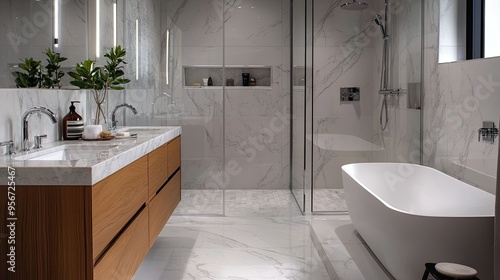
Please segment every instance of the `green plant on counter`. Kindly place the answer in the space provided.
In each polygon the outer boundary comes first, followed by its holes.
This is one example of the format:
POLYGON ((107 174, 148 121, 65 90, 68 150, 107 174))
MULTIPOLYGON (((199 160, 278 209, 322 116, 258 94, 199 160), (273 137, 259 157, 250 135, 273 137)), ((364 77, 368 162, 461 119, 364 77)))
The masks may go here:
POLYGON ((42 74, 42 88, 49 88, 53 89, 56 87, 60 89, 62 87, 61 82, 62 77, 66 74, 60 70, 61 66, 60 63, 68 59, 64 57, 61 57, 59 53, 54 53, 48 48, 45 53, 47 57, 47 65, 45 66, 46 72, 42 74))
POLYGON ((16 71, 12 74, 16 77, 15 81, 18 88, 24 88, 41 87, 41 62, 37 61, 32 58, 26 58, 23 63, 21 63, 17 66, 24 71, 23 72, 19 71, 16 71))
POLYGON ((68 73, 74 80, 69 83, 83 89, 87 89, 92 91, 93 97, 97 107, 94 120, 95 124, 101 124, 101 115, 106 124, 106 116, 102 108, 102 105, 106 98, 109 89, 116 90, 123 90, 125 84, 130 83, 129 79, 124 78, 125 74, 123 70, 126 63, 124 59, 127 51, 118 45, 115 49, 111 48, 109 52, 104 55, 107 61, 104 68, 96 67, 94 60, 86 60, 76 65, 76 71, 68 73))

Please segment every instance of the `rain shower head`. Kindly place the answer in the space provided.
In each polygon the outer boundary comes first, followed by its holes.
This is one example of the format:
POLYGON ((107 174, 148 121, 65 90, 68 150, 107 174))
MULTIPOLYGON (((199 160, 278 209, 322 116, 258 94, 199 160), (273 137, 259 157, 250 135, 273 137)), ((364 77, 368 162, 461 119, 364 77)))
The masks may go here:
POLYGON ((363 2, 359 2, 355 0, 351 1, 353 2, 348 2, 341 5, 341 8, 345 10, 362 10, 367 8, 368 6, 369 5, 363 2))

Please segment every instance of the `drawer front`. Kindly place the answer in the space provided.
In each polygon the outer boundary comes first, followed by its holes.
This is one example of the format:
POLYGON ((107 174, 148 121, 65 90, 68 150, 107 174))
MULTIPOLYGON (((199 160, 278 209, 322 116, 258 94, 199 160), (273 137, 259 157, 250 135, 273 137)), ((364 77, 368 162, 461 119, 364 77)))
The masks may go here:
POLYGON ((154 198, 149 205, 149 216, 150 228, 149 233, 150 247, 152 245, 163 228, 180 201, 181 197, 181 173, 177 172, 176 174, 169 182, 154 198))
POLYGON ((149 250, 148 233, 148 209, 146 206, 141 213, 127 229, 123 233, 112 246, 104 255, 98 264, 94 268, 94 280, 121 280, 132 279, 137 269, 140 265, 149 250))
POLYGON ((168 171, 168 166, 167 162, 168 156, 168 144, 165 144, 148 154, 148 163, 149 185, 149 197, 153 197, 157 191, 167 180, 169 176, 168 171))
POLYGON ((173 140, 168 143, 168 176, 170 176, 180 167, 181 163, 181 137, 179 136, 173 140))
POLYGON ((129 165, 102 181, 92 187, 92 225, 93 247, 93 257, 94 263, 102 252, 128 222, 148 199, 148 190, 147 157, 145 156, 129 165))

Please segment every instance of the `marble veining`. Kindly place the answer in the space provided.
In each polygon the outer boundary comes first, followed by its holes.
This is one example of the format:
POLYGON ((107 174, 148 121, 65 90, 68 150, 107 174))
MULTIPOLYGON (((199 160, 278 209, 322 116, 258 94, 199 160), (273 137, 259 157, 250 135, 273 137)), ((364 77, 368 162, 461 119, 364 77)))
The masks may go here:
MULTIPOLYGON (((500 86, 500 77, 497 72, 499 58, 478 59, 451 63, 438 63, 439 51, 439 27, 440 6, 441 0, 425 1, 424 9, 425 17, 424 33, 425 37, 424 44, 424 87, 425 95, 423 123, 424 127, 423 135, 424 139, 423 148, 424 164, 438 169, 463 180, 469 167, 475 168, 474 163, 477 159, 495 162, 498 152, 498 145, 481 142, 477 142, 477 131, 482 125, 482 121, 493 121, 498 125, 499 116, 498 106, 500 99, 498 93, 500 86), (458 164, 453 164, 454 160, 458 164)), ((483 189, 494 189, 494 182, 487 186, 478 186, 483 189)), ((488 171, 479 169, 480 172, 488 171)))

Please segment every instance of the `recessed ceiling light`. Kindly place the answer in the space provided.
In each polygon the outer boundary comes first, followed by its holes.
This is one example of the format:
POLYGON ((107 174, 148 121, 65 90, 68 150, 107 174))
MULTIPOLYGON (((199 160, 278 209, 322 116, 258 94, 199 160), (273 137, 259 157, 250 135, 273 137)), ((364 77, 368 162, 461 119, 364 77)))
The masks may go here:
POLYGON ((240 9, 243 7, 239 6, 237 7, 240 9))

